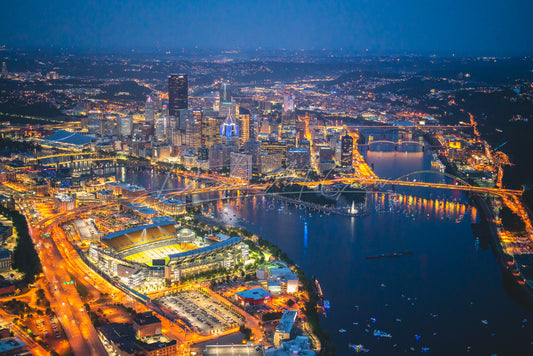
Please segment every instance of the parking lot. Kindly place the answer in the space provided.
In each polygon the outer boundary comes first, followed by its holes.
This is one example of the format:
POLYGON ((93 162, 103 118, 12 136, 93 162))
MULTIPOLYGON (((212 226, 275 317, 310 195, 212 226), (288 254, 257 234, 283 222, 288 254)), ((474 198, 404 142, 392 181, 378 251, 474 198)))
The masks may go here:
POLYGON ((207 335, 221 332, 239 326, 242 322, 240 315, 230 309, 212 298, 198 291, 194 290, 176 294, 171 296, 162 297, 158 301, 166 307, 175 312, 188 322, 190 326, 196 328, 200 334, 207 335))

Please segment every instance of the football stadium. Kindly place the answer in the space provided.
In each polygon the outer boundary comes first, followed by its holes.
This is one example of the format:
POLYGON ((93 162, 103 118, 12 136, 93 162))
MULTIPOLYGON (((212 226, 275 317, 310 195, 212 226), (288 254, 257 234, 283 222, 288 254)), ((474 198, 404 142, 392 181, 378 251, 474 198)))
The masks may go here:
POLYGON ((101 245, 92 244, 89 250, 89 259, 110 276, 119 278, 130 287, 137 288, 145 282, 155 283, 158 279, 161 283, 166 279, 173 281, 179 281, 184 277, 223 267, 227 268, 231 267, 237 262, 248 255, 248 250, 241 237, 228 237, 224 240, 216 241, 196 236, 195 232, 189 229, 182 229, 178 231, 174 222, 170 220, 157 223, 138 226, 106 235, 101 238, 101 245))

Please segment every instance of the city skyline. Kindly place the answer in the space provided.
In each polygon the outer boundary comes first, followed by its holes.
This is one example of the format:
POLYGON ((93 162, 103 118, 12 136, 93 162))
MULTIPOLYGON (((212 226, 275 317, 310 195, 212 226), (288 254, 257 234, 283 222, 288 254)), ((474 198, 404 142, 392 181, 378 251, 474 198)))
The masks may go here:
POLYGON ((66 4, 62 1, 3 4, 0 28, 5 46, 16 48, 64 48, 72 50, 134 50, 141 51, 195 49, 292 49, 342 49, 348 51, 379 53, 403 53, 475 55, 511 55, 530 54, 533 47, 533 26, 527 17, 533 10, 533 4, 526 1, 516 2, 509 6, 497 1, 472 1, 465 4, 454 1, 393 3, 387 1, 321 2, 313 1, 279 1, 250 3, 241 1, 231 2, 199 3, 187 1, 177 4, 165 1, 156 3, 136 1, 127 3, 98 1, 91 3, 66 4))
POLYGON ((533 129, 533 2, 385 0, 130 1, 102 0, 79 2, 29 0, 2 4, 0 15, 0 295, 0 354, 67 355, 180 355, 331 356, 370 352, 377 355, 428 353, 435 355, 529 355, 533 349, 533 167, 531 161, 533 129))

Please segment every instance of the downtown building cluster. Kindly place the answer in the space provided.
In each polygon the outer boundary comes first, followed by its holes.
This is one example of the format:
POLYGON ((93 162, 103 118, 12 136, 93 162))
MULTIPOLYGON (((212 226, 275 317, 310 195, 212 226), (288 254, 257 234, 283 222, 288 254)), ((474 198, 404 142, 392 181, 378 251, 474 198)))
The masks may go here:
POLYGON ((232 98, 232 89, 228 82, 221 82, 217 93, 219 97, 208 106, 190 105, 197 101, 189 96, 188 76, 184 74, 168 76, 168 93, 160 92, 148 96, 141 113, 134 115, 109 115, 99 111, 89 111, 86 118, 82 119, 82 131, 94 138, 94 147, 179 165, 184 169, 215 172, 246 181, 276 175, 286 168, 297 174, 311 170, 320 173, 337 168, 350 169, 352 165, 353 138, 346 134, 341 128, 327 127, 312 114, 297 111, 293 96, 288 92, 281 94, 281 103, 273 105, 271 101, 238 99, 232 98))

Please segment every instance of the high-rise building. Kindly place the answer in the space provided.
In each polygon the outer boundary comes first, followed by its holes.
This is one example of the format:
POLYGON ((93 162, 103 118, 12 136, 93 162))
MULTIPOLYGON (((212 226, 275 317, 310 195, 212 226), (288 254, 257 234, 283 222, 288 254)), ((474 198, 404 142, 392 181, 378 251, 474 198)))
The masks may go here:
POLYGON ((286 163, 288 167, 292 167, 292 169, 297 170, 304 170, 309 168, 310 162, 310 150, 303 148, 295 148, 295 149, 287 151, 287 161, 286 163))
POLYGON ((173 74, 168 77, 168 87, 169 101, 168 106, 169 114, 173 116, 179 116, 178 113, 179 110, 188 109, 188 75, 183 75, 173 74))
POLYGON ((283 112, 294 112, 295 110, 295 108, 294 101, 290 95, 285 95, 283 99, 283 112))
POLYGON ((258 116, 257 114, 253 114, 251 115, 250 126, 250 139, 258 139, 259 127, 259 121, 258 116))
POLYGON ((239 119, 240 141, 241 145, 242 145, 250 140, 250 115, 248 110, 245 110, 241 109, 240 112, 239 119))
POLYGON ((132 118, 131 116, 128 116, 124 117, 120 117, 118 121, 119 125, 119 129, 120 135, 125 136, 130 136, 132 133, 133 125, 132 118))
POLYGON ((232 152, 230 155, 230 177, 242 179, 248 181, 252 179, 252 155, 237 153, 232 152))
MULTIPOLYGON (((294 108, 294 102, 290 95, 285 95, 284 97, 282 114, 281 121, 281 131, 282 135, 295 132, 296 128, 296 114, 294 108)), ((288 138, 283 137, 284 139, 288 138)))
POLYGON ((321 162, 333 160, 334 152, 334 151, 331 147, 327 146, 321 146, 319 150, 319 161, 321 162))
POLYGON ((227 144, 218 143, 214 145, 210 148, 208 153, 209 157, 209 169, 216 171, 223 171, 227 170, 229 173, 230 163, 230 152, 238 152, 238 147, 231 142, 227 144))
POLYGON ((282 167, 283 157, 282 153, 272 153, 262 152, 260 156, 260 163, 259 174, 266 174, 278 170, 282 167))
POLYGON ((103 129, 103 115, 100 111, 92 110, 88 112, 88 132, 91 134, 99 135, 101 136, 103 129))
POLYGON ((237 113, 237 105, 234 103, 230 103, 221 103, 219 106, 219 116, 222 117, 227 117, 228 114, 230 114, 234 117, 236 117, 237 113))
POLYGON ((186 139, 185 144, 192 148, 197 148, 202 147, 201 136, 202 124, 200 120, 190 119, 187 123, 187 127, 186 131, 185 138, 186 139))
POLYGON ((231 89, 229 83, 225 82, 223 83, 222 84, 220 90, 220 104, 231 104, 231 89))
POLYGON ((216 144, 210 148, 208 153, 209 155, 209 169, 215 171, 220 171, 229 165, 229 153, 225 145, 221 144, 216 144))
POLYGON ((148 97, 145 104, 145 123, 153 125, 154 123, 154 103, 151 97, 149 95, 148 97))
POLYGON ((192 119, 192 110, 186 109, 181 109, 183 110, 178 110, 178 117, 177 115, 178 121, 178 129, 185 131, 187 126, 187 122, 192 119))
POLYGON ((341 138, 341 166, 344 167, 352 167, 353 165, 353 138, 347 134, 341 138))
POLYGON ((282 155, 282 163, 285 163, 286 159, 287 147, 287 143, 284 141, 264 140, 262 141, 261 142, 261 150, 270 154, 276 154, 278 153, 282 155))
POLYGON ((5 78, 9 75, 7 67, 6 62, 2 62, 2 70, 1 74, 3 78, 5 78))
POLYGON ((253 174, 255 177, 255 175, 260 173, 260 160, 261 146, 261 142, 259 141, 253 140, 249 140, 242 145, 242 151, 247 154, 252 155, 253 174))
POLYGON ((159 141, 165 139, 167 131, 167 123, 168 117, 164 116, 158 116, 155 120, 155 135, 159 141))
POLYGON ((202 146, 210 148, 214 145, 220 141, 219 128, 219 120, 213 117, 204 117, 202 121, 202 146))
POLYGON ((220 127, 220 136, 224 137, 225 136, 228 140, 232 137, 238 137, 239 135, 239 127, 233 118, 230 112, 228 114, 224 122, 220 127))

